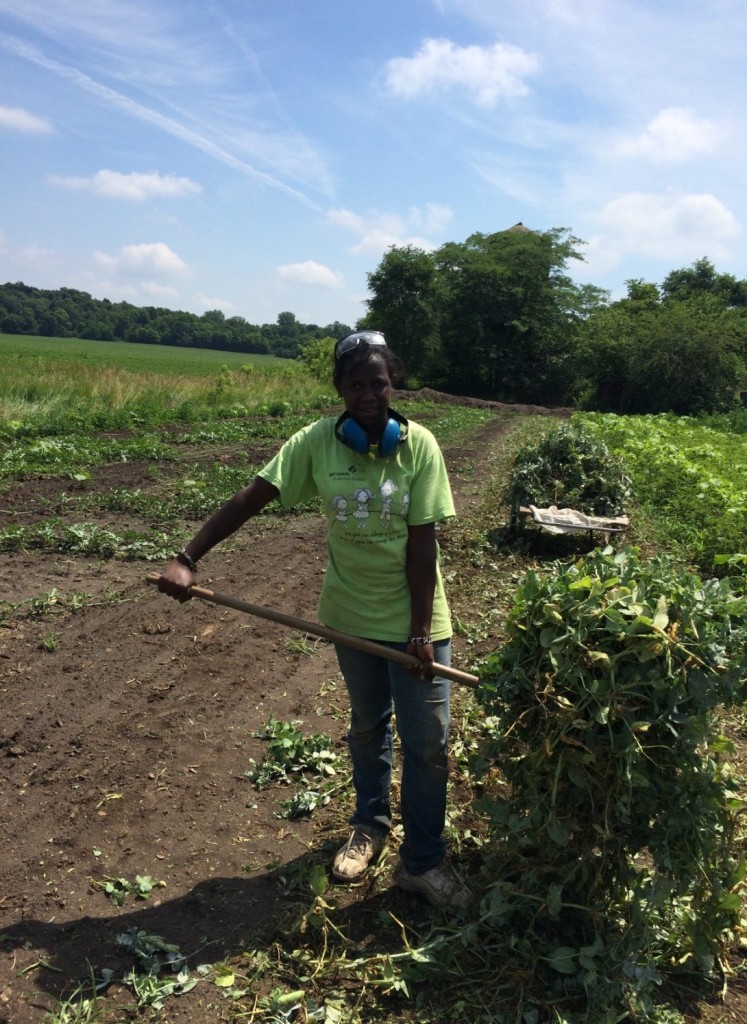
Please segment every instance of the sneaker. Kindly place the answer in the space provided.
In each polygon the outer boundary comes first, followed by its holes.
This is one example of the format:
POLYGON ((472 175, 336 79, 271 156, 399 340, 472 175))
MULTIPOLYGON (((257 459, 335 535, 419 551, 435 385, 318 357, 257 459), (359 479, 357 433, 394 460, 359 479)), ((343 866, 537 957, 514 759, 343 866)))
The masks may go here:
POLYGON ((433 906, 465 909, 474 901, 471 892, 460 882, 446 863, 418 875, 409 874, 401 860, 394 871, 394 882, 402 889, 424 895, 433 906))
POLYGON ((333 861, 332 872, 335 878, 342 882, 356 882, 364 876, 370 863, 378 858, 386 843, 385 837, 370 833, 360 826, 356 826, 351 833, 347 841, 338 851, 333 861))

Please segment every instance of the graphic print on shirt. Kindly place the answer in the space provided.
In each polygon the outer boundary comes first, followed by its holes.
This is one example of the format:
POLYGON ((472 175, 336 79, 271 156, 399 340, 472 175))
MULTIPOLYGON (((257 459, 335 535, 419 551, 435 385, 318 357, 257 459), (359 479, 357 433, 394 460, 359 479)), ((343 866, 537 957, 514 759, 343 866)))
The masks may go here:
MULTIPOLYGON (((369 487, 358 487, 347 497, 338 493, 332 497, 330 504, 336 523, 347 524, 351 518, 356 521, 358 529, 364 529, 375 511, 375 494, 369 487), (351 502, 356 507, 349 513, 351 502)), ((393 499, 395 494, 399 491, 399 485, 387 477, 379 486, 381 501, 378 520, 385 528, 391 524, 393 499)), ((410 499, 409 492, 403 492, 400 501, 400 516, 406 520, 410 499)))
POLYGON ((331 504, 333 509, 335 512, 335 519, 339 522, 346 522, 348 518, 347 511, 347 500, 344 496, 336 495, 332 500, 331 504))
POLYGON ((357 503, 357 507, 352 514, 354 518, 358 521, 358 528, 364 528, 367 524, 370 513, 368 506, 375 496, 371 489, 362 487, 355 490, 351 496, 352 500, 357 503))
POLYGON ((382 505, 380 515, 380 522, 388 524, 391 520, 391 512, 392 498, 394 494, 400 488, 390 479, 386 479, 380 486, 380 492, 382 499, 382 505))

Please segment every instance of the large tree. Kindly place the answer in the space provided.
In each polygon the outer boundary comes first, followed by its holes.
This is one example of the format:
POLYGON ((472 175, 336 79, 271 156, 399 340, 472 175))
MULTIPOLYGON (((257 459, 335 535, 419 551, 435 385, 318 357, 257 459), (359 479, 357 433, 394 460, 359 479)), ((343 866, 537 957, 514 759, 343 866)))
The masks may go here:
POLYGON ((475 233, 464 243, 448 243, 436 253, 443 298, 441 340, 448 367, 448 379, 468 393, 519 401, 553 402, 566 400, 573 384, 575 338, 578 309, 572 300, 576 290, 565 273, 567 260, 580 258, 576 248, 578 241, 563 228, 537 233, 519 226, 489 235, 475 233))
POLYGON ((383 331, 390 345, 402 359, 410 378, 433 383, 439 372, 439 343, 438 334, 439 314, 438 285, 435 262, 432 255, 414 246, 392 247, 387 251, 376 270, 368 275, 368 284, 373 296, 367 300, 368 312, 359 325, 383 331))
POLYGON ((726 311, 708 311, 691 301, 663 305, 637 332, 633 343, 624 396, 624 411, 644 413, 667 411, 687 415, 724 410, 733 404, 739 382, 744 386, 745 367, 738 353, 743 340, 737 321, 726 311))
POLYGON ((568 259, 580 258, 575 246, 579 243, 564 229, 536 233, 519 224, 508 230, 490 234, 475 233, 463 243, 448 242, 432 255, 411 246, 390 249, 375 272, 369 275, 370 299, 364 325, 383 329, 392 345, 422 382, 468 394, 521 401, 557 402, 566 400, 572 391, 575 366, 573 355, 577 325, 604 296, 600 289, 576 287, 564 273, 568 259))
POLYGON ((740 280, 729 274, 718 273, 712 263, 707 258, 698 260, 690 267, 671 271, 662 284, 662 296, 665 300, 669 299, 679 301, 707 298, 726 308, 747 307, 747 280, 740 280))

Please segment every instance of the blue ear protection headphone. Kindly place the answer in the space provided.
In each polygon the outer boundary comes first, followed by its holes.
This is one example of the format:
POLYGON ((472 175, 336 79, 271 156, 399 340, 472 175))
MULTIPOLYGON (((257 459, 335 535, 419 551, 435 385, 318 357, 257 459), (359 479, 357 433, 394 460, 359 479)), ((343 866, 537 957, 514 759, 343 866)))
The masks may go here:
MULTIPOLYGON (((338 440, 359 454, 368 454, 370 447, 368 437, 364 429, 346 412, 340 416, 335 425, 335 433, 338 440)), ((408 422, 406 418, 390 408, 389 418, 384 428, 377 446, 378 454, 385 457, 395 452, 398 446, 406 440, 408 431, 408 422)))

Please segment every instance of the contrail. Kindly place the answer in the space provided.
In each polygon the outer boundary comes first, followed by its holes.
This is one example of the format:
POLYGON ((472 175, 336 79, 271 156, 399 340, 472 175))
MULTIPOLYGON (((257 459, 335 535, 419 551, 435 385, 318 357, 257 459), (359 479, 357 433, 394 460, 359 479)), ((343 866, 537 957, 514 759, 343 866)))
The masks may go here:
POLYGON ((235 170, 291 197, 316 213, 324 214, 323 208, 300 191, 255 168, 186 126, 147 107, 96 81, 80 71, 48 57, 35 48, 14 37, 0 33, 0 45, 13 54, 70 81, 109 105, 118 108, 130 116, 155 126, 235 170))

